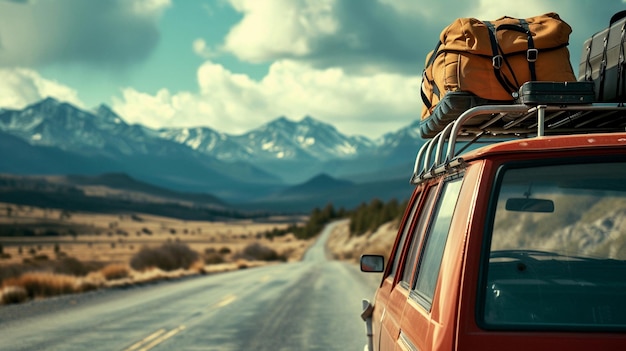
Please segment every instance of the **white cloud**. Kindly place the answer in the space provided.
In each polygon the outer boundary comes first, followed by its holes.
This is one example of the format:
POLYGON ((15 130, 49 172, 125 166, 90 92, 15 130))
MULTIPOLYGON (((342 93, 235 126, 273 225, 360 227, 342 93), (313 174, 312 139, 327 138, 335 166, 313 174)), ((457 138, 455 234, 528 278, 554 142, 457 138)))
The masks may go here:
POLYGON ((58 100, 68 102, 80 107, 84 107, 83 102, 78 98, 78 94, 76 90, 54 81, 43 78, 36 72, 30 69, 19 68, 15 69, 0 69, 0 91, 3 91, 0 95, 0 107, 20 109, 47 97, 53 97, 58 100))
POLYGON ((284 59, 299 60, 313 65, 318 68, 341 67, 349 71, 363 73, 364 68, 383 67, 387 71, 401 71, 410 72, 415 61, 415 53, 421 50, 416 42, 423 30, 425 22, 406 13, 399 12, 398 7, 379 1, 297 0, 270 0, 266 1, 244 0, 229 0, 235 10, 243 14, 243 19, 232 28, 226 37, 222 50, 232 53, 241 60, 254 63, 267 62, 284 59))
POLYGON ((217 54, 209 47, 204 39, 201 38, 195 39, 192 44, 192 49, 195 54, 203 58, 208 59, 216 56, 217 54))
POLYGON ((271 60, 277 56, 288 57, 302 57, 311 53, 314 39, 321 36, 330 36, 336 34, 338 27, 337 21, 332 12, 335 0, 298 1, 286 0, 263 1, 245 0, 230 1, 235 9, 245 15, 242 21, 232 28, 226 39, 225 49, 236 54, 240 59, 252 62, 261 62, 271 60))
POLYGON ((12 2, 0 2, 0 66, 10 67, 21 66, 33 67, 53 63, 74 63, 78 62, 101 66, 105 65, 115 66, 128 64, 144 60, 157 45, 160 35, 157 24, 162 13, 170 4, 170 0, 120 0, 98 1, 70 0, 48 0, 44 1, 12 2))
POLYGON ((309 115, 320 120, 330 123, 346 134, 360 134, 372 137, 377 137, 388 131, 397 129, 398 125, 407 125, 419 116, 419 76, 406 77, 395 74, 378 74, 366 77, 348 75, 341 69, 313 69, 301 63, 283 60, 273 64, 267 76, 260 81, 251 80, 247 75, 234 74, 220 65, 207 61, 198 70, 199 91, 195 93, 187 92, 172 94, 166 90, 161 90, 154 96, 128 88, 124 90, 122 98, 114 99, 113 108, 129 122, 146 124, 152 127, 171 126, 208 126, 219 131, 236 134, 245 132, 281 115, 296 119, 309 115))

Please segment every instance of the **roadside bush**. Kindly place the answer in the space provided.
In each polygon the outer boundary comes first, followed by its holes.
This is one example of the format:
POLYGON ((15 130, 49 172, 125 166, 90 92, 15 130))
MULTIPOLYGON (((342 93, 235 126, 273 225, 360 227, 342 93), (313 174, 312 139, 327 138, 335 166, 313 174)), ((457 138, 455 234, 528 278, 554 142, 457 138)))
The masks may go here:
POLYGON ((204 254, 204 260, 205 264, 217 264, 224 263, 225 259, 219 253, 215 252, 209 252, 204 254))
MULTIPOLYGON (((80 277, 85 276, 90 272, 98 270, 101 266, 97 264, 90 263, 86 263, 82 262, 75 258, 71 257, 63 257, 54 263, 53 269, 55 273, 76 276, 80 277)), ((62 255, 57 256, 62 257, 62 255)))
POLYGON ((0 292, 0 304, 15 304, 24 302, 28 299, 28 295, 26 291, 23 287, 11 286, 3 288, 0 292))
POLYGON ((286 258, 278 255, 276 251, 268 247, 262 245, 258 243, 252 243, 245 247, 243 251, 235 257, 250 260, 275 261, 286 261, 286 258))
POLYGON ((130 264, 133 269, 139 270, 143 270, 156 267, 165 271, 171 271, 182 268, 185 269, 189 268, 199 257, 198 253, 190 249, 186 244, 176 243, 166 243, 156 248, 144 247, 132 257, 130 264))
POLYGON ((106 281, 121 279, 129 277, 130 273, 130 269, 127 265, 123 264, 111 264, 101 268, 100 272, 106 281))
POLYGON ((72 276, 42 272, 29 272, 31 273, 26 273, 17 278, 7 280, 4 285, 8 287, 12 286, 25 289, 28 298, 47 297, 68 294, 75 292, 75 288, 76 278, 72 276))
POLYGON ((19 276, 27 271, 27 267, 24 266, 19 264, 10 264, 12 265, 8 265, 0 267, 0 285, 2 285, 3 281, 7 280, 11 278, 15 278, 19 276))

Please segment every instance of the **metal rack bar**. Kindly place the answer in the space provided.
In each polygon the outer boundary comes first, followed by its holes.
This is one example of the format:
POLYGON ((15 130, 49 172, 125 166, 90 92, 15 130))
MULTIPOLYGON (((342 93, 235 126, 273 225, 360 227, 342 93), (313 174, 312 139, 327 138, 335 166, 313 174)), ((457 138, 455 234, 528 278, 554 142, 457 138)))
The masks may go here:
POLYGON ((626 131, 626 107, 622 106, 598 105, 576 105, 568 106, 546 105, 531 106, 520 104, 514 105, 483 105, 469 109, 463 113, 453 122, 445 126, 443 130, 423 145, 417 153, 412 176, 410 182, 414 184, 437 175, 452 167, 461 167, 465 162, 457 156, 466 148, 457 151, 457 144, 459 140, 466 140, 470 137, 472 143, 483 137, 520 137, 545 136, 546 130, 555 131, 562 134, 571 134, 585 132, 605 132, 626 131), (478 119, 481 125, 471 125, 467 122, 480 116, 484 119, 478 119), (499 127, 495 125, 506 117, 513 119, 499 127), (534 116, 537 123, 522 123, 534 116), (615 114, 615 124, 605 120, 615 114), (574 127, 559 127, 578 122, 574 127), (445 143, 448 149, 444 153, 445 143), (484 118, 490 114, 489 120, 484 118), (582 117, 590 117, 582 121, 582 117), (586 125, 590 125, 589 129, 585 129, 586 125), (604 120, 604 123, 595 122, 604 120), (591 117, 587 116, 592 113, 591 117))

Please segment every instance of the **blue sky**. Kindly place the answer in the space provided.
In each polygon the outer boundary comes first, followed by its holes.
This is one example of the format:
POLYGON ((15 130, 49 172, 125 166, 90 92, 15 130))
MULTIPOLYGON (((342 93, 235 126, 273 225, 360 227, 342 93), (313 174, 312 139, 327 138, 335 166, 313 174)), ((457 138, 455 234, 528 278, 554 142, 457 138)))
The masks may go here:
POLYGON ((606 26, 612 14, 626 8, 623 0, 527 0, 523 1, 481 0, 424 1, 420 0, 0 0, 0 108, 22 108, 49 95, 90 110, 102 103, 109 105, 129 123, 141 123, 154 128, 204 126, 230 134, 244 133, 282 115, 297 121, 307 115, 334 125, 343 133, 374 138, 408 125, 420 116, 419 85, 425 55, 436 43, 440 31, 457 17, 474 17, 489 21, 505 15, 523 18, 556 11, 574 29, 570 39, 570 52, 576 73, 583 40, 606 26))

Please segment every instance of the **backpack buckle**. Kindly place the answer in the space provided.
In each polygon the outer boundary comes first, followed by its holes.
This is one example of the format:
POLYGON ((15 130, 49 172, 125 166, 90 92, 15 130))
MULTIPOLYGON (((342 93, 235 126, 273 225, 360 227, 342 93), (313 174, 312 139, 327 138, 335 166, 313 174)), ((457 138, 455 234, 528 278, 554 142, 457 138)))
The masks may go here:
POLYGON ((503 59, 502 55, 497 55, 492 58, 492 64, 495 69, 499 69, 501 68, 503 63, 503 59))
POLYGON ((527 52, 527 58, 528 62, 534 62, 537 60, 538 54, 538 50, 536 49, 528 49, 527 52))

